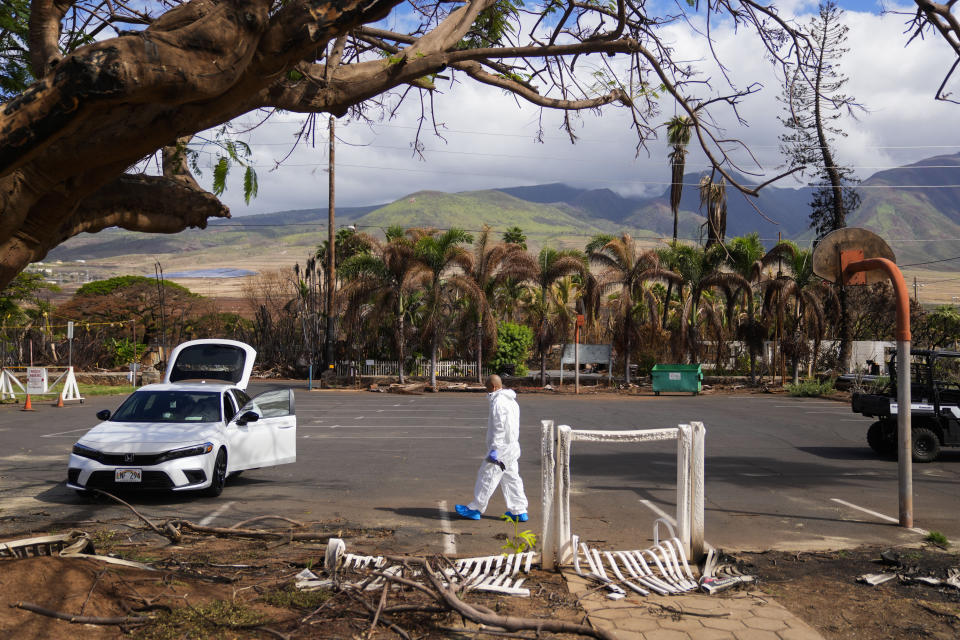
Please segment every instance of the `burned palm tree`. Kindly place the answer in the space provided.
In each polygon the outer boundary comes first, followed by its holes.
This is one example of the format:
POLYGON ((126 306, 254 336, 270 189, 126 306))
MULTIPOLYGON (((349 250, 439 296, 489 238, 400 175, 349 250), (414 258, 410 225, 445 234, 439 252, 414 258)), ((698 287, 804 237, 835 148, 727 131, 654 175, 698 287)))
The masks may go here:
POLYGON ((457 305, 459 295, 464 294, 471 299, 482 315, 487 313, 487 302, 482 290, 469 274, 473 271, 473 256, 463 245, 472 242, 472 236, 464 230, 454 228, 443 232, 427 232, 419 234, 414 246, 414 256, 426 268, 427 276, 423 279, 424 299, 422 334, 429 344, 431 361, 430 368, 430 385, 436 390, 436 366, 438 350, 451 323, 451 312, 457 305))
POLYGON ((563 326, 562 318, 551 312, 551 307, 548 300, 550 291, 556 281, 565 276, 586 271, 585 255, 577 250, 562 250, 546 247, 540 251, 536 260, 536 273, 533 279, 536 290, 536 299, 530 304, 530 313, 535 329, 535 347, 540 359, 540 385, 546 385, 546 357, 551 345, 560 337, 568 334, 568 328, 563 326))
POLYGON ((636 302, 638 297, 644 298, 650 307, 652 323, 659 324, 656 301, 649 289, 642 287, 643 283, 652 279, 662 279, 672 283, 680 279, 674 273, 660 269, 658 253, 652 250, 640 251, 629 234, 625 233, 618 238, 607 236, 597 236, 587 245, 587 255, 591 263, 601 268, 599 279, 601 291, 617 290, 617 294, 614 299, 616 320, 614 324, 615 337, 622 347, 625 383, 630 385, 630 368, 632 351, 637 339, 636 302))
POLYGON ((365 316, 371 319, 382 321, 387 318, 392 326, 395 350, 397 357, 399 381, 405 382, 406 340, 409 323, 422 298, 421 290, 429 274, 424 264, 417 259, 413 239, 400 227, 391 227, 387 231, 385 243, 371 242, 371 251, 355 255, 346 260, 340 268, 341 274, 347 282, 343 294, 346 300, 349 314, 360 313, 360 307, 368 305, 365 316))
POLYGON ((485 224, 474 246, 472 268, 467 273, 476 286, 477 301, 471 303, 468 316, 475 322, 477 351, 477 370, 478 382, 482 382, 482 368, 484 344, 491 345, 496 341, 496 321, 493 315, 493 303, 500 288, 506 285, 513 285, 532 279, 537 273, 536 263, 521 244, 516 242, 491 242, 489 226, 485 224))
POLYGON ((703 176, 699 182, 700 203, 701 209, 706 211, 707 241, 705 245, 708 249, 717 244, 723 244, 726 230, 727 205, 726 196, 726 180, 722 177, 719 182, 714 182, 712 176, 703 176))

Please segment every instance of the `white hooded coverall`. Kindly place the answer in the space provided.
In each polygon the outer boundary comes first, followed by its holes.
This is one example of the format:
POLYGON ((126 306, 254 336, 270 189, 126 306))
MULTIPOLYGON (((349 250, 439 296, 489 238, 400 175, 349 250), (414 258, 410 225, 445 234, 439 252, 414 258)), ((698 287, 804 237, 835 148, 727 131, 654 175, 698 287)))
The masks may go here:
POLYGON ((508 511, 516 515, 527 512, 528 503, 524 492, 523 483, 518 471, 518 462, 521 452, 518 440, 519 436, 519 407, 516 401, 516 393, 509 389, 499 389, 488 394, 490 404, 486 442, 488 454, 495 451, 498 460, 504 464, 505 469, 485 459, 479 470, 475 486, 473 501, 468 505, 468 509, 484 512, 497 486, 501 485, 508 511))

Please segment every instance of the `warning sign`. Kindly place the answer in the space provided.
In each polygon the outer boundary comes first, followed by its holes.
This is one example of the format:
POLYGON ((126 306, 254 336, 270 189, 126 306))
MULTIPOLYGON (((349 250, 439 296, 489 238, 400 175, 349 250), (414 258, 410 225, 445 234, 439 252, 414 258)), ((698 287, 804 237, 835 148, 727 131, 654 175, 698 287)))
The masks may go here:
POLYGON ((42 367, 29 367, 27 370, 27 393, 32 394, 42 394, 48 392, 48 384, 47 369, 42 367))

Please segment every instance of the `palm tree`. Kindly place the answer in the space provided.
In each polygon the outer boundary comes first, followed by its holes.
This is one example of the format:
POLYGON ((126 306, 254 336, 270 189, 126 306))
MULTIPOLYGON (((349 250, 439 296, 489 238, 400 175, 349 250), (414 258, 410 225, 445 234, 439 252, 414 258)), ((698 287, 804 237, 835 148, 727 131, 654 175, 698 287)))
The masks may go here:
POLYGON ((407 325, 422 296, 420 291, 430 274, 422 262, 417 259, 413 240, 399 227, 392 227, 387 232, 384 244, 371 240, 371 251, 353 255, 342 264, 339 271, 347 282, 344 292, 349 314, 358 314, 361 306, 369 305, 368 317, 378 319, 391 318, 398 364, 399 380, 401 384, 405 382, 406 341, 407 325))
POLYGON ((726 228, 727 207, 726 196, 726 183, 724 177, 718 182, 714 182, 711 176, 704 175, 699 182, 700 202, 701 209, 706 209, 708 233, 706 248, 709 248, 716 244, 723 244, 726 228))
POLYGON ((645 281, 655 278, 664 279, 672 282, 677 279, 675 274, 660 270, 658 253, 653 250, 638 252, 636 245, 629 234, 624 233, 618 239, 602 235, 596 236, 587 246, 587 256, 591 263, 601 267, 599 281, 602 292, 617 289, 615 333, 619 338, 624 356, 624 368, 625 384, 630 385, 630 366, 633 341, 636 332, 634 296, 638 294, 647 298, 647 302, 651 305, 651 318, 653 322, 658 323, 656 303, 651 291, 641 286, 645 281))
POLYGON ((669 156, 671 171, 670 206, 673 213, 673 241, 676 242, 678 238, 678 225, 679 207, 682 195, 687 147, 690 141, 693 122, 688 116, 675 116, 666 123, 668 144, 672 146, 669 156))
POLYGON ((520 282, 532 278, 536 273, 536 263, 521 244, 514 242, 491 243, 490 238, 490 227, 485 224, 474 246, 473 267, 468 273, 483 299, 483 304, 471 304, 471 315, 476 324, 477 358, 477 370, 478 382, 482 382, 482 358, 484 341, 491 345, 496 337, 496 323, 491 310, 491 303, 495 298, 497 289, 505 284, 520 282))
MULTIPOLYGON (((687 150, 691 137, 693 122, 688 116, 675 116, 666 123, 667 129, 667 141, 672 147, 669 156, 671 172, 670 204, 673 215, 673 228, 672 245, 676 244, 678 240, 678 230, 679 208, 682 196, 687 150)), ((670 299, 672 298, 673 282, 669 281, 667 287, 661 324, 666 324, 670 299)), ((667 268, 673 268, 669 260, 666 264, 667 268)))
MULTIPOLYGON (((727 244, 727 265, 736 273, 752 284, 761 279, 765 251, 757 232, 744 236, 732 238, 727 244)), ((768 332, 768 324, 756 317, 754 294, 752 288, 746 295, 745 317, 737 324, 737 335, 747 346, 749 356, 751 385, 756 383, 756 356, 762 352, 763 342, 768 332)))
POLYGON ((768 253, 769 258, 765 257, 770 264, 775 260, 784 262, 787 268, 786 272, 779 270, 776 278, 765 281, 764 310, 766 315, 776 317, 779 325, 784 327, 783 336, 780 346, 782 355, 790 358, 793 365, 793 384, 799 383, 799 362, 809 355, 807 340, 813 337, 814 343, 813 355, 817 353, 825 331, 826 323, 823 301, 825 297, 835 297, 834 291, 812 273, 812 250, 800 249, 791 241, 783 241, 768 253))
POLYGON ((586 271, 585 258, 582 252, 575 250, 562 250, 546 247, 539 252, 536 262, 536 271, 533 278, 537 292, 537 298, 531 306, 533 321, 536 326, 535 333, 536 350, 540 358, 541 367, 540 374, 540 385, 546 385, 546 353, 557 337, 565 335, 569 328, 563 326, 562 317, 552 313, 548 301, 548 295, 555 282, 565 276, 586 271))
POLYGON ((482 290, 469 274, 473 271, 473 258, 463 245, 473 241, 472 236, 464 230, 453 228, 441 233, 430 230, 423 230, 416 233, 417 237, 414 247, 416 258, 429 271, 424 283, 424 310, 423 337, 429 341, 431 354, 430 383, 432 388, 436 389, 436 369, 437 353, 445 332, 450 325, 450 316, 458 301, 457 296, 464 293, 471 299, 481 315, 488 313, 486 299, 482 290))
POLYGON ((701 325, 707 322, 718 336, 722 336, 725 313, 721 313, 716 299, 711 295, 704 298, 706 294, 718 289, 724 296, 728 310, 742 292, 749 294, 751 290, 749 281, 735 273, 721 270, 721 266, 726 256, 726 249, 720 244, 707 249, 684 246, 676 246, 676 271, 681 278, 680 291, 684 301, 680 324, 678 352, 689 360, 699 359, 701 332, 701 325))

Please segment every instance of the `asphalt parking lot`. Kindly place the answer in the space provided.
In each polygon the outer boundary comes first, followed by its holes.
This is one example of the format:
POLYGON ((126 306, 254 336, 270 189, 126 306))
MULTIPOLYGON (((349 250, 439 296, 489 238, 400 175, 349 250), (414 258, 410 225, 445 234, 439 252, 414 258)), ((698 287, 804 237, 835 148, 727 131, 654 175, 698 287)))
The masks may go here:
MULTIPOLYGON (((960 491, 960 450, 947 450, 935 464, 914 465, 915 532, 897 527, 897 462, 878 459, 865 444, 868 421, 836 401, 772 395, 581 396, 521 393, 521 469, 531 506, 529 528, 540 533, 540 419, 550 419, 584 429, 660 428, 697 420, 706 424, 706 540, 714 546, 730 549, 794 549, 835 548, 865 543, 894 544, 920 541, 923 530, 939 531, 954 541, 960 540, 960 491)), ((475 393, 447 393, 412 396, 354 391, 310 391, 297 390, 298 459, 295 464, 246 472, 215 499, 180 495, 134 499, 138 509, 155 518, 180 516, 204 523, 225 526, 263 513, 396 530, 392 551, 468 553, 495 553, 500 548, 495 536, 509 531, 498 517, 505 509, 499 492, 480 523, 451 516, 454 504, 469 502, 476 469, 485 452, 486 397, 475 393)), ((38 527, 129 516, 123 507, 81 499, 63 485, 67 455, 74 441, 96 422, 96 410, 117 408, 121 397, 93 397, 59 410, 47 402, 34 402, 35 412, 23 412, 11 404, 0 407, 0 536, 38 527)), ((572 513, 574 534, 611 548, 645 548, 652 537, 653 519, 675 514, 675 442, 638 445, 574 444, 572 513)))

